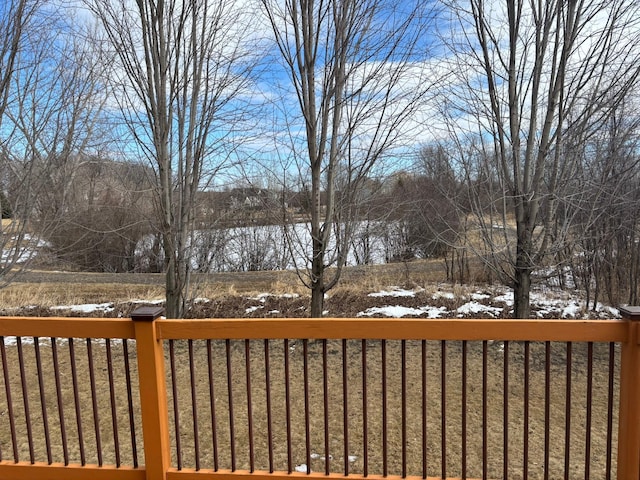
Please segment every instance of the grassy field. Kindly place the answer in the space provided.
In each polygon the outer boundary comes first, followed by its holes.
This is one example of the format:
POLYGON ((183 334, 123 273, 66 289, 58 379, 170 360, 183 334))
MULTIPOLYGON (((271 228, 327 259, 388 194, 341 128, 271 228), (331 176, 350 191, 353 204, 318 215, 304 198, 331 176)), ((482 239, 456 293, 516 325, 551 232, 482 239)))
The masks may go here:
MULTIPOLYGON (((158 300, 164 298, 164 276, 160 274, 120 274, 68 272, 33 270, 22 273, 12 284, 0 290, 0 308, 16 308, 32 305, 44 307, 85 303, 126 302, 133 300, 158 300)), ((192 297, 216 299, 234 296, 249 296, 262 293, 307 295, 308 291, 293 271, 261 271, 254 272, 203 274, 193 274, 192 297)), ((426 286, 436 284, 445 280, 444 266, 436 260, 346 268, 340 283, 330 294, 337 295, 346 291, 357 293, 367 293, 391 285, 426 286)))

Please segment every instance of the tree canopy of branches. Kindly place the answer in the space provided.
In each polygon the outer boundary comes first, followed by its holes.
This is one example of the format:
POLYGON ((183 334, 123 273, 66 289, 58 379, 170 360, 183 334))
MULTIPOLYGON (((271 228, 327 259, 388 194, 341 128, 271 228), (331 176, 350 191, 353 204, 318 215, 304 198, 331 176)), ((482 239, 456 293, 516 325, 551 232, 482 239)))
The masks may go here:
POLYGON ((165 258, 166 284, 166 313, 169 318, 182 318, 189 294, 195 204, 198 191, 210 184, 233 150, 230 137, 238 127, 243 112, 238 100, 247 84, 252 52, 246 41, 246 25, 240 5, 232 0, 137 0, 133 9, 127 0, 86 0, 92 10, 100 20, 118 60, 112 78, 121 88, 119 92, 120 109, 133 139, 155 170, 157 203, 159 212, 158 229, 161 235, 165 258))
POLYGON ((408 243, 415 254, 421 258, 438 257, 444 259, 448 280, 464 282, 468 279, 468 266, 465 262, 467 257, 465 224, 468 211, 466 204, 466 189, 444 147, 423 147, 418 157, 413 175, 404 177, 401 184, 395 188, 399 191, 393 195, 395 201, 402 205, 401 209, 408 225, 408 243))
POLYGON ((9 0, 0 7, 0 129, 2 140, 0 148, 0 188, 3 192, 3 212, 10 210, 13 221, 0 229, 0 277, 5 284, 18 265, 24 265, 31 259, 40 241, 58 220, 58 215, 65 207, 67 187, 72 180, 76 161, 84 151, 95 149, 102 106, 107 93, 101 81, 100 69, 107 65, 97 43, 93 41, 93 31, 70 25, 64 17, 37 0, 9 0))
POLYGON ((515 221, 515 242, 509 237, 493 251, 505 261, 495 263, 514 288, 514 317, 527 319, 530 315, 529 294, 534 271, 547 265, 566 244, 571 224, 569 216, 563 225, 556 221, 561 198, 571 188, 579 163, 578 146, 604 125, 615 109, 636 86, 640 69, 640 4, 623 0, 597 0, 503 1, 471 0, 446 2, 454 19, 448 42, 452 50, 452 67, 443 109, 450 113, 450 127, 455 134, 468 179, 474 187, 471 194, 476 214, 485 226, 484 235, 490 243, 496 222, 504 226, 515 221))
POLYGON ((633 305, 639 303, 640 251, 638 214, 640 207, 640 138, 639 134, 640 116, 632 94, 617 107, 604 126, 586 141, 581 143, 577 152, 581 159, 581 167, 576 173, 578 184, 565 197, 571 200, 562 204, 558 216, 563 217, 566 211, 576 210, 575 217, 576 242, 568 247, 565 254, 575 284, 586 293, 586 306, 596 309, 599 301, 605 300, 612 305, 625 303, 633 305))
MULTIPOLYGON (((20 51, 24 48, 26 33, 34 19, 40 3, 27 0, 9 0, 0 7, 0 32, 4 32, 0 38, 0 132, 4 132, 7 128, 5 115, 9 107, 13 102, 13 89, 16 78, 16 65, 20 59, 20 51)), ((0 285, 8 283, 8 276, 15 265, 23 258, 25 230, 24 222, 12 222, 7 224, 3 222, 0 226, 0 285)), ((8 189, 9 175, 9 152, 4 140, 0 152, 0 198, 2 210, 2 218, 9 218, 13 213, 12 205, 5 193, 8 189)))
POLYGON ((305 252, 306 264, 297 267, 300 278, 311 291, 311 317, 322 316, 324 296, 338 281, 347 257, 354 227, 354 208, 366 193, 370 177, 401 148, 400 142, 409 129, 408 122, 421 104, 428 84, 426 67, 420 60, 424 44, 422 34, 427 18, 421 2, 399 2, 382 0, 330 0, 319 2, 312 0, 260 0, 275 38, 277 56, 289 83, 283 97, 285 103, 282 123, 276 127, 287 129, 290 143, 286 147, 285 173, 302 180, 298 189, 308 195, 311 246, 300 245, 294 228, 289 230, 290 246, 299 252, 305 252), (295 106, 287 103, 292 97, 298 102, 295 106))
POLYGON ((59 214, 56 224, 50 229, 45 239, 52 254, 55 258, 76 269, 97 272, 138 272, 152 270, 153 260, 146 255, 148 249, 144 247, 152 239, 150 226, 153 220, 152 173, 145 165, 126 161, 118 162, 98 157, 82 159, 75 171, 73 181, 69 187, 64 211, 59 214))

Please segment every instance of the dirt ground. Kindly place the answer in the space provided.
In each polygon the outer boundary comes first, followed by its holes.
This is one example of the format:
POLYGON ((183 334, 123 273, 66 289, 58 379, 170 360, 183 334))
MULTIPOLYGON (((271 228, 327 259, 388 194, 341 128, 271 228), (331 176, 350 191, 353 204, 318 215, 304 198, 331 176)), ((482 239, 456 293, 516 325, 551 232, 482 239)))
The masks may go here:
MULTIPOLYGON (((387 465, 389 475, 422 475, 424 454, 429 476, 462 476, 464 467, 469 478, 482 478, 483 448, 486 444, 488 478, 523 479, 525 438, 528 451, 527 477, 542 480, 544 463, 548 461, 550 478, 562 478, 567 459, 567 479, 585 478, 587 448, 592 479, 604 479, 608 456, 615 462, 617 398, 612 399, 613 410, 609 413, 609 345, 595 345, 590 356, 585 345, 571 346, 571 363, 567 366, 568 346, 557 342, 550 346, 548 371, 544 343, 531 343, 526 376, 525 343, 503 343, 441 342, 357 341, 270 341, 267 349, 263 341, 199 341, 167 341, 165 354, 172 465, 179 468, 199 468, 282 470, 309 467, 314 472, 364 473, 365 461, 370 475, 381 475, 387 465), (508 474, 503 476, 504 460, 508 454, 508 474), (508 417, 508 437, 505 437, 505 413, 508 417), (587 391, 593 399, 588 407, 587 391), (366 370, 362 362, 366 350, 366 370)), ((144 463, 135 346, 130 343, 125 357, 122 342, 92 342, 90 354, 83 339, 74 339, 74 362, 70 362, 71 344, 64 338, 56 342, 62 404, 57 402, 52 343, 43 338, 39 347, 43 376, 39 377, 34 343, 23 343, 22 354, 11 344, 4 351, 13 400, 7 403, 5 377, 0 375, 0 417, 7 418, 10 408, 17 422, 0 421, 0 450, 3 460, 12 459, 15 450, 21 460, 47 461, 48 447, 54 461, 62 461, 64 454, 60 425, 66 423, 67 454, 71 462, 144 463), (23 392, 28 392, 32 431, 26 429, 23 392), (22 386, 18 357, 23 356, 26 387, 22 386), (131 389, 127 386, 125 359, 130 363, 131 389), (13 447, 10 429, 15 428, 19 442, 13 447), (134 417, 128 416, 130 400, 134 417), (79 393, 74 399, 75 382, 79 393)), ((617 368, 614 364, 614 393, 618 388, 617 368)))

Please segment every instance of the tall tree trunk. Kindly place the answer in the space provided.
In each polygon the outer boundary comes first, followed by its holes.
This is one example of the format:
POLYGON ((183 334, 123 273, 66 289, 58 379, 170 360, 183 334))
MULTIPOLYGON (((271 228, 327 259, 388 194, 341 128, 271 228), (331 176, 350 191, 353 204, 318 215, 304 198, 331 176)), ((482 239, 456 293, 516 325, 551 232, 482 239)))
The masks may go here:
POLYGON ((231 132, 237 132, 240 124, 247 125, 245 105, 249 104, 240 98, 249 82, 256 58, 246 42, 250 41, 253 48, 255 39, 247 40, 243 26, 249 19, 249 13, 239 8, 234 0, 215 2, 207 0, 136 0, 135 7, 123 14, 119 2, 112 0, 87 0, 86 4, 100 21, 115 54, 116 87, 124 92, 121 113, 136 142, 148 160, 156 169, 158 204, 160 222, 159 231, 163 241, 166 282, 166 308, 168 317, 179 318, 183 316, 188 292, 191 261, 189 236, 193 228, 193 219, 199 189, 212 184, 214 177, 227 160, 226 152, 234 150, 231 132))
POLYGON ((165 305, 166 317, 172 319, 178 319, 183 317, 182 300, 174 269, 172 268, 166 271, 166 303, 165 305))
POLYGON ((175 249, 173 245, 173 237, 170 235, 164 235, 165 265, 165 313, 167 318, 174 319, 182 318, 182 310, 181 291, 179 279, 179 275, 177 275, 175 249))
POLYGON ((517 319, 525 319, 530 318, 531 313, 530 302, 531 272, 529 269, 516 267, 514 286, 514 313, 513 317, 517 319))
POLYGON ((311 309, 310 318, 321 318, 323 314, 324 308, 324 283, 321 276, 317 282, 313 283, 311 291, 311 309))
POLYGON ((514 318, 521 319, 525 319, 530 318, 531 313, 530 304, 530 297, 532 264, 531 259, 532 253, 531 246, 531 234, 525 221, 517 221, 517 246, 516 261, 514 267, 514 280, 513 284, 514 292, 514 318))
POLYGON ((322 317, 324 306, 325 283, 324 280, 324 247, 322 243, 319 239, 314 238, 313 243, 313 256, 311 274, 311 310, 310 314, 311 318, 318 318, 322 317))

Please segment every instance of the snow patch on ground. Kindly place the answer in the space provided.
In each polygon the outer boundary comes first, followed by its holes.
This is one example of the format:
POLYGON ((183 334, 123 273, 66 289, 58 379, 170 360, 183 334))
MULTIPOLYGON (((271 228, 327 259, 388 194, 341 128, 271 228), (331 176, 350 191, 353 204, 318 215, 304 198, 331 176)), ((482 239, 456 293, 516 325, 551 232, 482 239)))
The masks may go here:
POLYGON ((253 297, 247 297, 247 300, 259 301, 260 302, 265 303, 267 298, 277 298, 294 299, 299 298, 299 294, 293 294, 295 293, 287 294, 288 293, 282 294, 261 293, 253 297))
POLYGON ((446 292, 440 291, 432 295, 432 299, 436 300, 440 299, 455 300, 456 296, 453 292, 446 292))
POLYGON ((497 317, 503 313, 503 309, 499 307, 495 307, 482 304, 476 301, 472 301, 466 303, 459 307, 456 311, 459 317, 471 314, 475 315, 480 314, 487 314, 492 316, 497 317))
POLYGON ((494 301, 502 303, 504 303, 506 306, 511 307, 514 305, 514 297, 513 292, 507 292, 502 294, 495 297, 494 296, 494 301))
POLYGON ((562 309, 561 318, 579 318, 581 315, 582 307, 576 302, 575 301, 568 303, 570 304, 566 306, 562 309))
MULTIPOLYGON (((393 286, 395 287, 390 287, 390 290, 385 290, 378 292, 368 294, 369 297, 415 297, 417 290, 409 290, 403 289, 399 287, 393 286)), ((422 289, 417 291, 423 291, 422 289)))
POLYGON ((140 304, 157 305, 161 305, 165 303, 164 299, 149 300, 145 300, 133 299, 135 300, 130 300, 129 303, 134 304, 140 304))
POLYGON ((486 300, 491 298, 491 295, 485 294, 487 293, 476 292, 471 295, 471 300, 477 301, 486 300))
POLYGON ((103 303, 101 304, 86 304, 63 306, 57 306, 51 307, 51 310, 61 310, 88 314, 98 312, 110 312, 114 310, 114 306, 113 303, 103 303))
POLYGON ((358 317, 366 316, 381 315, 389 317, 399 318, 412 315, 413 316, 423 316, 426 314, 428 318, 441 318, 448 310, 444 307, 432 307, 428 306, 417 308, 407 307, 396 305, 397 306, 374 307, 370 308, 363 312, 358 312, 358 317))
MULTIPOLYGON (((448 291, 445 285, 430 296, 433 301, 452 300, 458 300, 463 305, 453 310, 448 310, 444 307, 420 306, 414 306, 390 305, 373 307, 358 313, 358 317, 375 315, 400 318, 406 316, 416 316, 434 318, 450 318, 475 317, 496 318, 509 316, 513 313, 514 299, 513 291, 508 291, 502 286, 493 287, 489 286, 481 289, 473 289, 469 288, 467 294, 460 290, 453 291, 453 287, 448 291)), ((618 309, 598 303, 595 309, 591 308, 587 311, 584 299, 577 291, 561 289, 542 285, 531 291, 530 298, 532 315, 539 318, 554 318, 577 319, 598 318, 602 319, 621 318, 618 309)), ((413 297, 419 290, 408 290, 397 287, 389 287, 389 289, 369 294, 370 297, 402 296, 413 297)))

